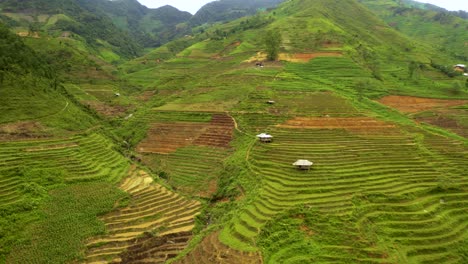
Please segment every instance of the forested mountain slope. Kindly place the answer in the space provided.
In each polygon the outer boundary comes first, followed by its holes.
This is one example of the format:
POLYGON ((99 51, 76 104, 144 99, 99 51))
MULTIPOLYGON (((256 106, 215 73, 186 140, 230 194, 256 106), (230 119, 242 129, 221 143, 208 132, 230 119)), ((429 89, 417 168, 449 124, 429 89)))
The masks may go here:
POLYGON ((205 5, 195 14, 191 20, 191 23, 195 25, 200 25, 206 23, 210 23, 234 20, 235 19, 254 14, 260 10, 264 10, 268 8, 272 8, 276 6, 285 0, 222 0, 211 2, 205 5))
POLYGON ((466 42, 468 38, 468 17, 461 12, 458 14, 441 9, 437 9, 433 8, 425 9, 420 8, 416 5, 406 5, 399 1, 393 0, 370 1, 362 0, 361 2, 387 22, 390 26, 407 35, 418 39, 423 42, 435 44, 441 52, 453 55, 462 61, 466 61, 468 57, 468 48, 466 42))

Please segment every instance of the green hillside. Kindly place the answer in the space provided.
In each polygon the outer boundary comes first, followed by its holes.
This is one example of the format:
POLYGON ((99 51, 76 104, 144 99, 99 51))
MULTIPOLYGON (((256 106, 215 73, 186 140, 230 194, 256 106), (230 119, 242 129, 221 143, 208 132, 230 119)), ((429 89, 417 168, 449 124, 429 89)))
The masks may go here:
MULTIPOLYGON (((408 21, 402 20, 397 28, 382 15, 393 8, 394 1, 320 0, 291 0, 249 16, 197 28, 190 34, 181 36, 169 29, 167 43, 132 60, 117 51, 107 40, 96 38, 97 47, 75 32, 72 36, 35 35, 33 31, 19 38, 2 26, 0 41, 1 78, 0 160, 0 263, 93 263, 463 263, 467 262, 468 114, 468 77, 453 64, 468 64, 459 53, 448 51, 449 46, 433 36, 414 35, 402 29, 408 21), (293 164, 298 160, 309 160, 314 164, 303 171, 293 164), (259 133, 272 134, 272 142, 265 143, 256 138, 259 133)), ((118 7, 107 15, 122 30, 142 26, 125 14, 136 14, 145 21, 152 11, 139 7, 135 1, 96 4, 98 10, 105 10, 107 5, 118 7)), ((444 32, 444 36, 458 38, 461 31, 444 31, 445 26, 426 18, 428 10, 405 9, 415 21, 427 21, 420 25, 421 32, 444 32)), ((177 17, 181 21, 171 25, 183 30, 187 24, 174 9, 166 6, 168 26, 177 17)), ((20 33, 18 23, 27 17, 3 11, 13 32, 20 33)), ((69 15, 43 17, 42 28, 56 19, 75 20, 69 15)), ((156 33, 152 19, 145 28, 156 33)), ((140 46, 145 38, 134 38, 140 46)))
POLYGON ((410 5, 400 5, 398 1, 360 1, 381 17, 391 26, 397 30, 407 35, 415 38, 427 43, 433 43, 438 49, 441 52, 455 56, 459 60, 463 62, 467 60, 468 56, 468 50, 465 43, 468 36, 468 22, 467 17, 463 18, 454 13, 449 12, 432 8, 427 9, 423 9, 410 5))
POLYGON ((253 15, 259 11, 265 10, 276 6, 285 0, 255 0, 251 1, 241 0, 222 0, 208 3, 198 10, 196 14, 192 17, 190 22, 195 25, 201 25, 206 23, 223 22, 232 20, 251 15, 253 15))

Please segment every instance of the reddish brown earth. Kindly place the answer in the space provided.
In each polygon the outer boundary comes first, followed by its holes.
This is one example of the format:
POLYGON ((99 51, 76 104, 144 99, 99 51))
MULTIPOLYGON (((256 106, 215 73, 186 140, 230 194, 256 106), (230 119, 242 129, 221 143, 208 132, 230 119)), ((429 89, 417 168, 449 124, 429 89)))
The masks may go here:
POLYGON ((87 105, 94 110, 100 114, 109 117, 123 117, 126 113, 128 110, 128 108, 124 106, 112 106, 96 101, 85 101, 84 104, 87 105))
POLYGON ((392 96, 387 96, 380 99, 379 102, 388 106, 396 109, 402 112, 409 113, 414 113, 440 108, 444 108, 463 105, 468 104, 468 100, 451 100, 437 99, 425 98, 406 96, 400 96, 390 95, 392 96))
MULTIPOLYGON (((343 54, 340 52, 316 52, 312 53, 297 53, 293 54, 285 53, 280 53, 279 56, 278 60, 280 61, 301 62, 307 62, 311 60, 312 59, 319 57, 341 57, 343 54)), ((267 57, 266 53, 259 52, 254 56, 247 60, 246 62, 251 62, 249 63, 260 61, 266 61, 267 57)))
POLYGON ((297 53, 293 55, 292 56, 293 61, 298 61, 307 62, 311 60, 312 59, 319 57, 341 57, 342 55, 342 53, 338 52, 319 52, 315 53, 297 53))
POLYGON ((220 232, 214 232, 203 239, 203 241, 181 260, 175 262, 173 263, 180 264, 250 264, 262 264, 262 259, 259 253, 245 252, 238 251, 230 248, 220 242, 218 238, 220 232))
POLYGON ((141 153, 152 153, 167 154, 173 152, 179 148, 191 145, 205 146, 220 147, 227 148, 233 136, 234 122, 227 114, 214 114, 210 123, 182 122, 176 122, 154 123, 148 132, 147 136, 137 147, 137 151, 141 153))
POLYGON ((453 114, 456 115, 466 115, 467 113, 460 110, 454 109, 451 110, 436 111, 434 116, 426 117, 418 117, 415 119, 419 122, 422 122, 447 129, 463 137, 468 138, 468 127, 462 125, 457 122, 458 121, 449 117, 453 114))
POLYGON ((156 91, 146 91, 144 92, 139 96, 136 98, 140 101, 146 102, 150 100, 156 93, 156 91))
POLYGON ((350 117, 346 118, 326 117, 298 117, 289 120, 284 123, 276 126, 283 128, 313 129, 345 129, 352 132, 383 132, 387 133, 392 132, 396 132, 398 131, 395 125, 381 121, 368 117, 350 117))
POLYGON ((147 137, 137 146, 137 151, 141 153, 154 153, 167 154, 175 151, 179 148, 192 145, 195 139, 199 137, 207 128, 207 123, 172 122, 167 122, 165 123, 154 123, 147 133, 147 137))
POLYGON ((9 123, 0 125, 0 141, 16 140, 41 138, 48 137, 47 129, 40 123, 36 121, 26 121, 22 122, 9 123))
POLYGON ((229 147, 229 143, 230 143, 233 137, 234 122, 233 122, 232 118, 225 114, 215 114, 212 118, 208 127, 194 142, 195 145, 207 146, 222 147, 229 147))
POLYGON ((187 245, 192 236, 192 232, 180 232, 178 233, 173 233, 162 236, 154 236, 147 233, 142 237, 136 238, 130 243, 134 246, 129 247, 124 253, 120 255, 121 261, 115 263, 139 263, 143 262, 150 263, 166 263, 166 261, 177 256, 187 245))

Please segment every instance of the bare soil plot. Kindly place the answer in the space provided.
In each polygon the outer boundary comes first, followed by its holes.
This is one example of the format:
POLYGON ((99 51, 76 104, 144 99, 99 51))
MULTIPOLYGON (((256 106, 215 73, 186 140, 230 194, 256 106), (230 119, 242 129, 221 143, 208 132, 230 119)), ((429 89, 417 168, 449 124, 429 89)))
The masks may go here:
POLYGON ((415 113, 429 110, 439 108, 444 108, 463 105, 468 104, 468 100, 453 100, 437 99, 425 98, 406 96, 400 96, 390 95, 392 96, 387 96, 380 99, 379 102, 393 108, 406 113, 415 113))
POLYGON ((127 251, 121 254, 121 263, 137 263, 141 262, 154 263, 166 263, 166 261, 176 256, 187 246, 188 242, 192 236, 192 232, 180 232, 178 233, 173 233, 162 236, 153 236, 147 233, 143 237, 135 238, 133 243, 134 245, 128 248, 127 251))
POLYGON ((162 123, 153 123, 147 134, 147 136, 137 147, 137 151, 141 153, 152 153, 167 154, 173 152, 179 148, 186 146, 192 145, 195 140, 207 130, 208 124, 204 123, 178 122, 166 122, 162 123))
POLYGON ((441 109, 432 112, 426 113, 426 112, 419 114, 415 115, 414 117, 418 122, 422 122, 426 123, 447 129, 461 136, 468 138, 468 109, 441 109))
POLYGON ((100 114, 101 114, 108 117, 121 117, 125 115, 128 110, 128 107, 123 106, 119 105, 111 106, 101 102, 95 101, 85 101, 84 103, 94 110, 100 114))
POLYGON ((259 264, 263 262, 259 253, 251 252, 243 252, 232 249, 221 243, 218 238, 220 232, 214 232, 203 239, 203 241, 184 258, 173 263, 180 264, 203 264, 207 263, 218 264, 236 264, 240 263, 247 264, 259 264))
POLYGON ((280 60, 281 59, 293 62, 307 62, 315 58, 320 57, 342 57, 342 53, 340 52, 319 52, 315 53, 298 53, 290 55, 288 54, 283 54, 283 57, 280 56, 280 60))
MULTIPOLYGON (((340 52, 316 52, 312 53, 297 53, 293 54, 285 53, 280 53, 278 59, 279 61, 300 62, 307 62, 315 58, 320 57, 342 57, 343 54, 340 52)), ((247 62, 250 62, 263 61, 267 60, 267 54, 262 52, 258 52, 256 55, 247 60, 247 62)))
POLYGON ((225 114, 214 114, 211 121, 207 128, 194 142, 195 145, 207 146, 222 147, 229 147, 229 144, 233 137, 234 122, 231 117, 225 114))
POLYGON ((329 117, 297 117, 287 121, 284 123, 276 126, 283 128, 311 129, 344 129, 353 132, 361 132, 384 133, 397 132, 398 130, 395 125, 381 121, 368 117, 349 117, 345 118, 329 117))
POLYGON ((17 140, 26 139, 30 139, 48 137, 47 130, 42 124, 36 121, 26 121, 22 122, 19 122, 3 124, 0 125, 0 141, 17 140))
POLYGON ((152 153, 167 154, 173 152, 179 148, 191 145, 222 147, 229 147, 229 143, 232 139, 233 135, 234 123, 232 119, 225 114, 214 114, 210 123, 192 122, 172 122, 154 123, 148 132, 148 136, 137 146, 137 151, 141 153, 152 153))
POLYGON ((140 95, 137 97, 137 100, 145 102, 149 101, 157 92, 155 91, 146 91, 144 92, 140 95))

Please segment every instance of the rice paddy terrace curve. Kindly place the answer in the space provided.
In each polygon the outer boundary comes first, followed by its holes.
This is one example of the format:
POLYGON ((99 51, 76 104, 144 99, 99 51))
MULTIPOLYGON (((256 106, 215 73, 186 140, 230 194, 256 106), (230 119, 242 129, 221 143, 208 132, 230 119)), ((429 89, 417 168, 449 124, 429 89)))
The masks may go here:
POLYGON ((467 165, 462 162, 467 156, 466 146, 459 145, 457 155, 449 155, 448 151, 437 149, 426 140, 438 136, 424 135, 424 142, 398 125, 364 116, 350 108, 334 113, 326 106, 303 113, 314 116, 301 117, 299 112, 290 112, 291 119, 273 114, 258 114, 238 113, 234 115, 242 129, 251 133, 267 131, 274 136, 274 142, 267 144, 256 143, 250 151, 249 160, 252 175, 261 181, 261 187, 253 201, 224 228, 220 235, 220 241, 234 248, 256 251, 261 244, 264 255, 264 261, 274 263, 295 263, 300 260, 308 260, 340 262, 346 260, 363 261, 379 263, 383 261, 419 261, 426 262, 433 258, 433 262, 450 259, 460 261, 456 251, 466 238, 466 227, 462 219, 466 218, 458 206, 466 207, 466 173, 467 165), (296 228, 308 236, 321 230, 329 235, 320 236, 328 242, 322 243, 309 238, 292 244, 295 239, 287 235, 290 231, 283 229, 284 234, 271 232, 271 224, 275 222, 278 215, 299 206, 305 206, 306 210, 320 214, 325 219, 348 219, 339 233, 334 233, 327 222, 310 226, 301 225, 296 228), (305 158, 314 161, 314 167, 310 172, 296 171, 290 164, 296 160, 305 158), (310 252, 302 254, 307 241, 328 249, 321 252, 310 252), (417 223, 431 223, 433 230, 425 232, 424 227, 419 228, 417 223), (374 241, 375 232, 389 244, 374 241), (262 247, 275 244, 281 245, 270 251, 262 247), (395 235, 396 232, 414 234, 414 237, 395 235), (343 240, 330 241, 329 237, 349 237, 343 240), (262 244, 264 238, 273 239, 268 243, 262 244), (421 243, 426 237, 433 243, 421 243), (362 241, 361 245, 351 242, 356 240, 362 241), (441 218, 448 219, 449 223, 442 222, 441 218), (445 241, 437 246, 436 240, 445 241), (390 224, 385 219, 391 215, 390 224), (357 252, 353 257, 349 252, 357 252))
POLYGON ((194 224, 194 217, 199 213, 200 203, 195 200, 189 200, 177 194, 154 182, 150 176, 142 171, 134 169, 129 176, 121 184, 120 188, 130 194, 131 200, 127 207, 118 209, 100 218, 105 223, 108 234, 90 239, 87 244, 86 263, 140 263, 164 263, 169 259, 174 257, 187 246, 194 224))
POLYGON ((147 134, 147 138, 141 142, 137 148, 137 151, 144 153, 153 153, 168 154, 182 147, 192 145, 227 148, 233 136, 233 132, 234 124, 231 118, 225 114, 213 114, 208 123, 204 122, 186 122, 182 121, 170 122, 154 122, 147 134))
POLYGON ((236 264, 240 263, 247 264, 258 264, 263 263, 260 254, 257 252, 246 252, 238 251, 228 247, 219 241, 218 237, 220 232, 213 232, 205 237, 201 243, 187 255, 181 260, 173 262, 179 264, 207 263, 218 264, 224 263, 225 264, 236 264))
POLYGON ((2 190, 0 197, 0 204, 7 205, 21 201, 22 192, 21 185, 27 179, 23 179, 18 174, 17 170, 21 167, 31 169, 47 169, 51 167, 59 168, 65 171, 66 178, 64 180, 67 182, 85 181, 102 179, 106 181, 117 182, 122 178, 129 166, 127 162, 116 152, 111 150, 111 146, 109 141, 100 135, 96 134, 85 136, 80 135, 61 139, 50 139, 19 141, 0 142, 0 159, 4 165, 0 168, 1 172, 0 181, 0 190, 2 190))
POLYGON ((155 170, 160 171, 170 184, 186 194, 208 197, 216 191, 217 178, 223 167, 223 161, 232 151, 230 143, 234 135, 234 123, 231 117, 224 113, 190 112, 155 111, 144 117, 147 121, 152 124, 145 139, 137 146, 137 151, 143 154, 142 158, 143 162, 155 170))
POLYGON ((468 100, 458 100, 438 99, 404 96, 386 96, 377 101, 395 109, 396 109, 411 116, 415 120, 418 122, 422 122, 447 129, 465 138, 468 136, 468 100))

